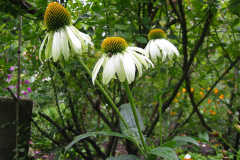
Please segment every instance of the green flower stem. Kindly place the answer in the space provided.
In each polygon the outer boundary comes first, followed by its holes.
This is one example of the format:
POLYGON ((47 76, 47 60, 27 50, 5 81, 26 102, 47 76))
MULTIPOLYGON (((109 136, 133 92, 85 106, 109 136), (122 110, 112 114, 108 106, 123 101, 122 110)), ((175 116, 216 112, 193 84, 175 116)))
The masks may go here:
MULTIPOLYGON (((162 122, 162 96, 163 95, 159 94, 159 97, 157 97, 159 100, 159 135, 160 147, 162 144, 162 124, 161 126, 162 122)), ((159 92, 160 94, 161 92, 161 84, 162 80, 161 82, 162 79, 160 65, 161 67, 161 62, 159 56, 157 59, 158 75, 159 88, 159 92)))
POLYGON ((221 137, 221 136, 220 134, 219 139, 220 139, 226 143, 235 153, 238 153, 226 140, 221 137))
POLYGON ((134 117, 137 127, 142 143, 145 150, 146 151, 148 151, 146 144, 144 140, 144 139, 140 126, 136 110, 134 104, 132 95, 129 87, 128 84, 127 80, 124 81, 126 82, 123 82, 124 87, 126 91, 126 93, 128 97, 133 113, 134 117))
POLYGON ((139 151, 144 157, 144 159, 147 159, 147 157, 140 146, 139 146, 138 142, 137 144, 135 140, 132 140, 132 141, 136 147, 137 147, 139 151))
MULTIPOLYGON (((129 128, 125 121, 120 113, 118 109, 112 100, 106 92, 100 83, 96 80, 95 79, 95 83, 99 88, 100 90, 107 99, 111 105, 114 110, 117 114, 124 124, 124 126, 127 128, 125 129, 129 129, 129 128)), ((76 55, 76 57, 79 61, 81 65, 82 65, 84 69, 91 78, 92 76, 92 74, 90 70, 89 69, 82 60, 80 56, 76 55)))

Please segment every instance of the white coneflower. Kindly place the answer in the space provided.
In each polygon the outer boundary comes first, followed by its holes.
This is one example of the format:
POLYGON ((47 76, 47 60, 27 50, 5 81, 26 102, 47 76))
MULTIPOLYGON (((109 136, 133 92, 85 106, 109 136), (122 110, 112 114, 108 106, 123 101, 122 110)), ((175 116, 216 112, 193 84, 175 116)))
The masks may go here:
POLYGON ((48 42, 47 43, 45 51, 45 59, 48 59, 53 58, 54 63, 55 62, 63 55, 64 59, 66 60, 69 58, 70 52, 76 54, 80 54, 87 51, 88 44, 93 45, 93 44, 89 35, 83 33, 76 29, 71 23, 71 16, 67 9, 65 8, 61 5, 56 2, 51 2, 48 6, 45 12, 44 19, 44 24, 47 29, 47 34, 42 43, 40 48, 39 55, 40 61, 41 59, 41 53, 45 44, 46 40, 48 42))
POLYGON ((172 43, 165 39, 166 37, 166 36, 165 32, 161 29, 152 29, 148 35, 149 40, 150 40, 147 45, 145 49, 150 55, 151 60, 154 62, 158 61, 157 60, 157 57, 162 58, 162 62, 163 61, 166 59, 167 55, 171 61, 175 53, 178 57, 179 55, 179 53, 177 49, 172 43))
POLYGON ((140 77, 142 74, 142 63, 148 70, 148 66, 147 62, 148 62, 153 66, 152 62, 144 55, 147 55, 146 51, 140 48, 136 47, 128 47, 128 45, 126 41, 122 38, 118 37, 109 37, 104 40, 101 46, 101 47, 103 54, 101 58, 99 59, 94 68, 92 74, 92 81, 94 85, 95 80, 101 66, 103 66, 103 70, 102 81, 104 85, 107 85, 112 78, 116 78, 116 74, 120 82, 124 82, 127 78, 127 80, 129 84, 134 81, 136 68, 138 69, 139 75, 140 77))

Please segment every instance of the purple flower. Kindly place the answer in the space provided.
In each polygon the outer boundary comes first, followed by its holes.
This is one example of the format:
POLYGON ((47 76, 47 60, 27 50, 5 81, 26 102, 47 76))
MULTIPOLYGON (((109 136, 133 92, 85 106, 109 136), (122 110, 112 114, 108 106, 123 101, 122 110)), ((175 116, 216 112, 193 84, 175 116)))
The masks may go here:
POLYGON ((8 70, 13 71, 14 69, 14 67, 12 67, 8 70))
POLYGON ((25 80, 24 84, 25 82, 25 84, 29 84, 30 81, 29 80, 25 80))
MULTIPOLYGON (((17 94, 15 94, 15 97, 17 97, 17 94)), ((19 97, 20 98, 21 98, 20 94, 19 97)))
POLYGON ((46 79, 47 81, 47 78, 43 78, 42 81, 43 83, 46 79))
POLYGON ((25 91, 20 92, 24 95, 28 95, 29 94, 25 91))
POLYGON ((7 74, 7 76, 9 79, 13 76, 11 74, 7 74))
POLYGON ((1 73, 4 73, 2 70, 1 73))
POLYGON ((17 85, 14 87, 17 88, 19 86, 17 85))
POLYGON ((29 86, 27 89, 29 93, 32 92, 31 88, 29 86))
POLYGON ((12 86, 7 87, 10 89, 13 89, 15 87, 11 85, 12 86))
POLYGON ((6 81, 9 82, 11 81, 11 78, 7 78, 6 81))

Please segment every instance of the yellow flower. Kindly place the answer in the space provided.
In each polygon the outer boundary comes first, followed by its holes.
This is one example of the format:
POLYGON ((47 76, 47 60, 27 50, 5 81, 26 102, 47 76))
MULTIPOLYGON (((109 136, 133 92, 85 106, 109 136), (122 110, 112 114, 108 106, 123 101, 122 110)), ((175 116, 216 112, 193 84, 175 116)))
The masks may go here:
POLYGON ((206 89, 208 90, 212 89, 210 88, 206 89))
POLYGON ((204 94, 201 90, 200 95, 204 96, 204 94))
POLYGON ((173 111, 172 110, 171 115, 175 115, 177 113, 173 111))
POLYGON ((211 110, 209 111, 211 115, 215 115, 217 113, 215 111, 211 110))
POLYGON ((177 103, 179 101, 176 99, 174 99, 173 102, 177 103))
POLYGON ((216 94, 218 94, 219 90, 217 88, 213 90, 215 93, 216 94))
POLYGON ((195 91, 193 90, 195 89, 191 88, 191 92, 195 91))
POLYGON ((208 103, 211 103, 211 99, 208 99, 208 103))
POLYGON ((186 91, 185 87, 184 89, 183 87, 182 92, 185 93, 186 91))
POLYGON ((224 95, 222 93, 219 97, 219 99, 224 99, 224 95))
POLYGON ((181 96, 180 95, 180 93, 177 93, 177 97, 181 96))

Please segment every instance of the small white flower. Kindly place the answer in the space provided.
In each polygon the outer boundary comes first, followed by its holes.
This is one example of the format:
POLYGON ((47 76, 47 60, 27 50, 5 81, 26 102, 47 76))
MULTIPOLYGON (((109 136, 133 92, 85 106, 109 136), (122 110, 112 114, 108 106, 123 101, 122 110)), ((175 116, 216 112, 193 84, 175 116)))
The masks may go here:
POLYGON ((148 70, 148 66, 147 62, 148 62, 153 66, 152 62, 144 55, 147 55, 146 51, 140 48, 136 47, 128 47, 127 43, 123 38, 117 37, 109 37, 104 40, 101 47, 103 52, 102 56, 98 61, 95 66, 92 73, 92 81, 94 85, 95 80, 101 66, 103 66, 103 68, 102 81, 104 85, 107 85, 112 78, 117 78, 121 81, 119 82, 124 82, 127 78, 127 80, 129 84, 134 81, 135 77, 136 67, 141 77, 142 73, 142 63, 148 70))
POLYGON ((166 35, 164 31, 160 29, 154 29, 152 30, 151 30, 148 36, 149 40, 150 40, 145 48, 145 49, 150 55, 150 57, 153 62, 155 62, 157 61, 157 57, 162 58, 162 61, 164 61, 168 55, 168 57, 171 61, 175 53, 178 57, 179 56, 179 52, 175 46, 172 43, 165 39, 163 38, 166 38, 166 35))
POLYGON ((184 158, 185 159, 191 159, 191 155, 187 154, 186 154, 184 158))
POLYGON ((83 33, 76 29, 71 23, 71 16, 69 12, 61 5, 55 2, 53 2, 48 5, 44 17, 44 23, 48 31, 48 32, 43 41, 40 48, 39 53, 39 57, 41 61, 41 53, 45 44, 46 40, 48 42, 47 43, 45 51, 45 59, 49 59, 52 58, 55 63, 62 55, 66 61, 67 60, 68 60, 70 53, 80 54, 81 56, 82 52, 86 52, 88 47, 88 44, 93 45, 93 44, 89 35, 83 33))

